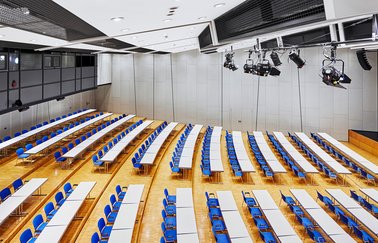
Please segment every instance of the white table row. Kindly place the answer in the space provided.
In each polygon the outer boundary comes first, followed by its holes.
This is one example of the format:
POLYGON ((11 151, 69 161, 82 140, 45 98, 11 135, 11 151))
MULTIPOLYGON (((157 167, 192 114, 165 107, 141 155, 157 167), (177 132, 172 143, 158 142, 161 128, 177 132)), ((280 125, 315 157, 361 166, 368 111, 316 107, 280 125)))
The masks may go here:
POLYGON ((377 236, 378 236, 378 219, 376 218, 366 210, 359 204, 353 199, 346 194, 340 189, 326 189, 326 190, 332 197, 336 201, 352 215, 367 228, 377 236))
POLYGON ((145 121, 130 132, 124 137, 111 149, 101 158, 102 161, 109 162, 114 162, 122 151, 146 128, 154 122, 150 120, 146 120, 148 121, 145 121))
POLYGON ((143 157, 140 163, 141 164, 146 165, 150 165, 154 164, 155 159, 162 146, 168 137, 174 129, 178 124, 177 122, 171 122, 161 131, 152 143, 148 148, 143 157))
POLYGON ((190 132, 186 139, 180 158, 178 167, 181 169, 191 169, 192 167, 193 158, 195 146, 196 143, 201 130, 203 126, 204 125, 195 125, 190 132))
POLYGON ((23 204, 25 200, 32 196, 34 192, 40 189, 43 184, 47 181, 47 178, 33 178, 28 182, 23 185, 20 189, 15 192, 8 198, 2 203, 0 205, 0 225, 17 209, 23 204))
POLYGON ((34 135, 49 129, 53 127, 79 117, 90 113, 96 111, 95 109, 91 109, 84 111, 61 119, 38 128, 31 130, 26 133, 22 134, 7 141, 0 143, 0 150, 4 149, 8 147, 18 143, 30 137, 34 136, 34 135))
POLYGON ((109 238, 108 242, 117 243, 131 242, 132 240, 133 232, 139 209, 140 202, 142 197, 144 188, 144 184, 136 184, 134 185, 129 185, 124 198, 120 207, 109 238))
POLYGON ((258 131, 254 131, 253 134, 255 138, 258 147, 263 156, 273 173, 284 173, 288 172, 286 170, 276 157, 270 148, 264 137, 263 133, 258 131))
POLYGON ((360 155, 340 142, 335 139, 326 133, 323 133, 319 132, 318 135, 329 143, 338 150, 352 159, 360 165, 372 173, 377 175, 378 173, 378 166, 360 155))
POLYGON ((273 132, 274 135, 277 140, 285 150, 299 167, 306 173, 319 173, 319 172, 312 164, 307 161, 301 153, 297 150, 295 148, 287 139, 282 132, 273 132))
POLYGON ((272 228, 277 238, 282 242, 302 242, 302 241, 280 210, 267 190, 252 190, 253 195, 254 195, 257 202, 262 211, 272 228))
POLYGON ((353 238, 342 229, 339 224, 334 221, 334 219, 329 216, 316 202, 304 189, 290 189, 290 191, 294 197, 302 207, 316 223, 324 232, 326 234, 335 242, 345 243, 346 242, 357 242, 353 238))
POLYGON ((367 188, 365 189, 360 189, 360 191, 364 193, 367 197, 371 199, 377 203, 378 203, 378 191, 375 189, 371 188, 367 188))
POLYGON ((29 150, 25 151, 26 154, 37 154, 53 145, 67 137, 87 127, 88 126, 95 124, 95 123, 104 119, 112 115, 112 113, 107 113, 100 116, 96 117, 81 124, 61 133, 50 139, 36 146, 29 150))
POLYGON ((72 160, 74 159, 81 154, 89 147, 93 145, 95 143, 100 139, 110 132, 114 130, 118 127, 122 125, 131 119, 135 117, 135 115, 129 115, 127 116, 122 118, 110 125, 88 138, 83 142, 79 144, 80 145, 73 148, 73 149, 69 151, 61 157, 67 158, 72 160))
POLYGON ((223 219, 225 223, 229 237, 232 243, 242 239, 246 242, 253 242, 249 234, 246 226, 240 214, 235 201, 233 195, 231 191, 217 191, 217 196, 218 198, 223 219))
POLYGON ((351 172, 346 168, 334 159, 326 152, 322 149, 312 140, 305 134, 300 132, 296 132, 297 137, 313 152, 329 167, 335 172, 338 174, 351 174, 351 172))
POLYGON ((242 132, 238 131, 233 131, 232 134, 232 138, 235 151, 238 162, 242 172, 254 172, 256 171, 250 160, 243 141, 242 132))
POLYGON ((96 182, 81 182, 74 190, 72 193, 58 210, 51 220, 48 223, 41 233, 37 238, 35 242, 49 242, 53 243, 56 242, 60 242, 60 241, 68 227, 77 214, 85 199, 92 189, 95 186, 96 182), (75 193, 76 189, 78 191, 75 193), (72 194, 74 196, 71 198, 72 194), (69 200, 74 199, 76 200, 69 200))
POLYGON ((223 172, 224 170, 221 155, 221 143, 220 145, 222 132, 222 127, 215 126, 213 129, 211 136, 210 145, 210 168, 211 172, 223 172))

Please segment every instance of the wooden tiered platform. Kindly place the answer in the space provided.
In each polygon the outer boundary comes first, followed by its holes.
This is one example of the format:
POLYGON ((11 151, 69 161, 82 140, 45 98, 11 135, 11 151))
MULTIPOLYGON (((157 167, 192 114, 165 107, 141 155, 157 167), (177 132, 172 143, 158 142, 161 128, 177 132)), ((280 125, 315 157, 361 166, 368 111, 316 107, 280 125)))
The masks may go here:
POLYGON ((378 132, 368 131, 353 130, 349 130, 349 134, 348 135, 349 139, 349 143, 350 143, 372 154, 376 156, 378 156, 378 132))

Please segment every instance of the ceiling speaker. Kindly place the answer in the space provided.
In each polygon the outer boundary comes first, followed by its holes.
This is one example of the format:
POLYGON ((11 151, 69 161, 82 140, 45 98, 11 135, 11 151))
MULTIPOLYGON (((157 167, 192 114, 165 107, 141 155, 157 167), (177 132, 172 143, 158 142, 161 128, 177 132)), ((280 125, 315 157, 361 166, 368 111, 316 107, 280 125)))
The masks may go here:
POLYGON ((368 71, 371 70, 372 66, 370 65, 368 60, 366 56, 366 51, 364 50, 359 50, 356 52, 359 63, 363 69, 368 71))

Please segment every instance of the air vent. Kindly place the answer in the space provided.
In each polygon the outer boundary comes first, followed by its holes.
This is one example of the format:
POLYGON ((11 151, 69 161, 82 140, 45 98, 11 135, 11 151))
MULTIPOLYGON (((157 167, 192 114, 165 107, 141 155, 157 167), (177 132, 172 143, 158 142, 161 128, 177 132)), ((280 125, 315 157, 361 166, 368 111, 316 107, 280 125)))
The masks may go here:
POLYGON ((371 38, 372 36, 372 19, 367 19, 363 20, 347 22, 343 24, 344 28, 345 39, 348 40, 352 40, 366 38, 371 38))
POLYGON ((267 41, 261 42, 261 48, 265 49, 274 48, 278 47, 277 39, 271 39, 273 40, 269 40, 267 41))
POLYGON ((201 33, 198 38, 199 40, 199 44, 201 49, 209 47, 213 45, 212 39, 211 36, 210 26, 207 26, 201 33))
POLYGON ((290 45, 311 44, 322 43, 331 41, 330 32, 328 27, 323 27, 325 28, 321 28, 303 32, 290 35, 282 37, 283 42, 284 46, 290 45))

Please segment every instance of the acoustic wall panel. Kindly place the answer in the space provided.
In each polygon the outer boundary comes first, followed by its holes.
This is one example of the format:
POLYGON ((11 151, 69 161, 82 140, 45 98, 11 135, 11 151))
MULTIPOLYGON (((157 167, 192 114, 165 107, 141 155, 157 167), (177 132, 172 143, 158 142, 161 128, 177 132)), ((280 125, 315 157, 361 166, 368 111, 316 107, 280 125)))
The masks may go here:
POLYGON ((47 84, 43 86, 44 88, 44 98, 46 99, 60 96, 61 92, 61 86, 60 82, 57 83, 47 84))

